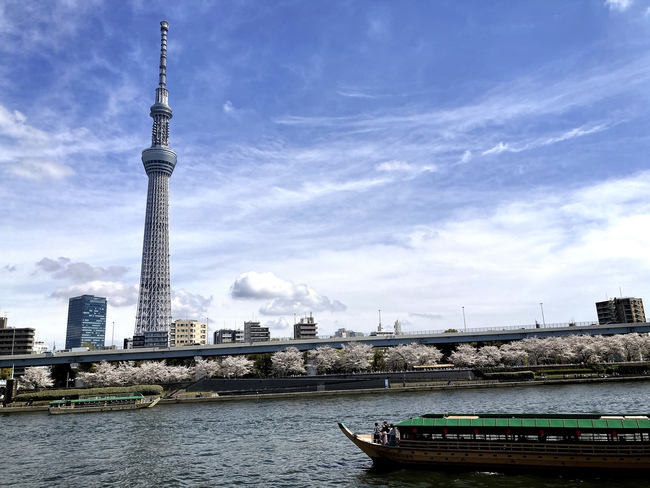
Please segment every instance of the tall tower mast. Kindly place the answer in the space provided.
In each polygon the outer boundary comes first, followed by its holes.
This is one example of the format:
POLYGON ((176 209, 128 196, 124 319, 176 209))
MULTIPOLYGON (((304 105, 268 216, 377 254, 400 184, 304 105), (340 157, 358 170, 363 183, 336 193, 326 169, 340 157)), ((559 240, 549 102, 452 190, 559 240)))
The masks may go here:
POLYGON ((172 322, 169 247, 169 181, 177 161, 177 154, 169 148, 169 122, 172 117, 172 111, 168 104, 168 92, 166 86, 167 45, 168 21, 161 21, 161 47, 159 71, 159 86, 156 90, 155 103, 151 106, 150 115, 153 119, 152 138, 151 147, 142 151, 142 160, 148 179, 148 186, 139 296, 134 337, 134 346, 140 345, 145 347, 167 345, 169 329, 172 322))

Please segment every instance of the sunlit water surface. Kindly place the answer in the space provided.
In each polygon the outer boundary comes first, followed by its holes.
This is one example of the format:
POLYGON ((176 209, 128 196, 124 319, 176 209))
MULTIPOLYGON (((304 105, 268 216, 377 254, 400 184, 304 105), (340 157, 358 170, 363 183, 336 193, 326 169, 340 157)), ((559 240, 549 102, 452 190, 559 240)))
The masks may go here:
POLYGON ((393 422, 426 412, 515 412, 558 413, 565 412, 650 413, 650 383, 627 383, 430 392, 419 392, 276 400, 252 400, 180 405, 163 405, 140 411, 54 416, 31 414, 0 416, 3 459, 0 465, 0 486, 33 487, 183 487, 241 486, 292 487, 410 487, 480 488, 649 487, 647 480, 608 480, 510 475, 486 472, 446 473, 416 470, 401 470, 387 473, 371 470, 371 461, 343 436, 336 424, 342 420, 355 431, 370 431, 376 420, 393 422))

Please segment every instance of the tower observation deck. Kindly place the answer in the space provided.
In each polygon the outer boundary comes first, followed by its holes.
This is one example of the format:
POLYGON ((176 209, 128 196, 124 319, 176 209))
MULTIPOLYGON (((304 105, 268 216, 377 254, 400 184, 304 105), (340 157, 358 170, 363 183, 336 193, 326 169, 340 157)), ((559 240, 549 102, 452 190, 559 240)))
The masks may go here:
POLYGON ((177 154, 169 148, 169 122, 172 117, 172 111, 168 104, 168 91, 166 87, 167 37, 169 23, 161 20, 161 46, 159 70, 159 85, 156 90, 155 103, 151 106, 150 115, 153 119, 152 138, 151 147, 142 151, 142 160, 148 179, 148 186, 139 295, 133 345, 145 347, 167 346, 169 330, 172 321, 169 246, 169 181, 177 161, 177 154))

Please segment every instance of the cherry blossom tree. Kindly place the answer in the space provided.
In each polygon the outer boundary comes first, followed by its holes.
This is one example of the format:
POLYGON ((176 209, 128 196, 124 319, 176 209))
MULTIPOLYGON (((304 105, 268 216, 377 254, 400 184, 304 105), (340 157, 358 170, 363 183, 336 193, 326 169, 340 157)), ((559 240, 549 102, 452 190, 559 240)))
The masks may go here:
POLYGON ((81 380, 86 386, 92 387, 115 386, 122 386, 140 384, 164 384, 175 383, 190 379, 192 376, 193 370, 185 366, 168 366, 164 362, 154 361, 149 361, 141 363, 137 368, 133 362, 122 362, 116 365, 102 361, 90 372, 81 372, 77 374, 77 378, 81 380))
POLYGON ((114 373, 117 378, 112 384, 118 386, 127 385, 131 385, 136 384, 137 380, 136 378, 137 372, 137 368, 134 361, 125 361, 117 364, 115 367, 114 373))
POLYGON ((527 338, 520 341, 519 342, 522 349, 527 353, 528 357, 528 361, 530 365, 534 365, 543 364, 543 362, 548 355, 546 344, 537 338, 527 338))
POLYGON ((143 362, 138 368, 135 368, 135 376, 133 380, 133 384, 162 384, 177 383, 186 380, 191 379, 193 375, 193 369, 186 366, 169 366, 163 362, 153 361, 143 362))
POLYGON ((504 344, 499 348, 501 354, 502 362, 507 365, 512 366, 521 366, 527 364, 528 358, 528 354, 522 347, 520 343, 522 341, 513 342, 504 344))
POLYGON ((183 381, 189 380, 193 378, 193 370, 191 367, 178 365, 176 366, 167 366, 167 383, 177 383, 183 381))
POLYGON ((248 375, 253 368, 254 362, 243 356, 227 356, 221 361, 220 370, 220 376, 227 377, 240 377, 248 375))
POLYGON ((218 362, 213 360, 207 360, 198 356, 194 358, 194 368, 193 368, 195 380, 199 380, 205 378, 209 378, 214 377, 218 375, 220 370, 220 366, 218 362))
POLYGON ((392 371, 399 371, 408 369, 415 362, 417 358, 414 350, 410 346, 412 345, 400 344, 387 350, 384 355, 385 366, 392 371))
POLYGON ((329 346, 321 346, 321 347, 311 350, 308 353, 309 358, 311 358, 313 364, 319 374, 325 374, 335 369, 339 362, 340 358, 340 353, 336 350, 329 346))
POLYGON ((470 344, 461 344, 457 346, 456 351, 453 351, 449 357, 449 359, 455 366, 460 367, 469 367, 474 366, 477 362, 478 357, 478 353, 475 347, 470 344))
POLYGON ((640 335, 640 350, 641 360, 648 360, 650 357, 650 335, 646 334, 642 334, 644 335, 640 335))
POLYGON ((563 337, 558 345, 564 349, 570 349, 572 352, 571 362, 578 363, 596 363, 601 361, 602 348, 600 346, 601 342, 596 337, 589 335, 570 335, 572 336, 563 337))
POLYGON ((283 376, 305 374, 306 372, 303 355, 296 347, 289 347, 282 351, 278 351, 272 355, 272 370, 275 376, 283 376))
POLYGON ((592 346, 594 350, 597 357, 597 362, 603 362, 607 361, 608 344, 605 336, 599 335, 597 336, 593 336, 593 342, 592 346))
POLYGON ((493 346, 484 346, 479 348, 476 359, 476 365, 484 367, 495 366, 501 364, 502 354, 499 347, 493 346))
POLYGON ((167 374, 165 363, 151 361, 147 361, 140 364, 134 371, 133 383, 144 384, 156 384, 165 382, 167 374))
POLYGON ((576 362, 577 354, 574 341, 566 339, 577 336, 569 336, 567 337, 550 337, 542 339, 538 339, 543 347, 543 351, 541 354, 540 359, 546 364, 568 364, 576 362))
POLYGON ((373 351, 371 346, 360 342, 355 342, 342 346, 340 363, 343 370, 346 371, 356 372, 368 370, 371 366, 373 357, 373 351))
POLYGON ((625 353, 624 360, 629 361, 637 361, 642 360, 643 356, 644 348, 644 342, 639 334, 635 333, 625 334, 623 337, 623 345, 625 353))
POLYGON ((402 344, 390 348, 385 354, 385 362, 389 369, 396 371, 409 369, 416 365, 436 364, 442 357, 442 352, 436 348, 416 343, 410 344, 402 344))
POLYGON ((53 385, 54 381, 51 377, 49 367, 27 367, 21 379, 22 386, 28 389, 46 388, 53 385))
POLYGON ((85 385, 89 387, 120 386, 128 383, 124 381, 124 376, 120 373, 116 367, 105 361, 101 361, 99 364, 95 365, 92 371, 77 373, 77 378, 85 385))
POLYGON ((417 360, 416 365, 422 365, 437 364, 443 357, 443 353, 437 347, 433 346, 428 346, 421 344, 417 344, 417 360))
POLYGON ((602 356, 606 362, 613 362, 620 360, 626 356, 625 346, 623 336, 619 335, 605 337, 601 336, 602 344, 602 356))

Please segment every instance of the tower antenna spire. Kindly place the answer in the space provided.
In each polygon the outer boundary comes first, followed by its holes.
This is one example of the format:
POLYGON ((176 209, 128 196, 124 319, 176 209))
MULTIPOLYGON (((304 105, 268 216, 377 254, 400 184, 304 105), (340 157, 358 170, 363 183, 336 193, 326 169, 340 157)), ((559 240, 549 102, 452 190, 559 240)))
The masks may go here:
POLYGON ((159 87, 166 88, 166 78, 167 44, 167 36, 169 24, 167 21, 164 20, 160 22, 161 28, 161 47, 159 71, 159 87))

